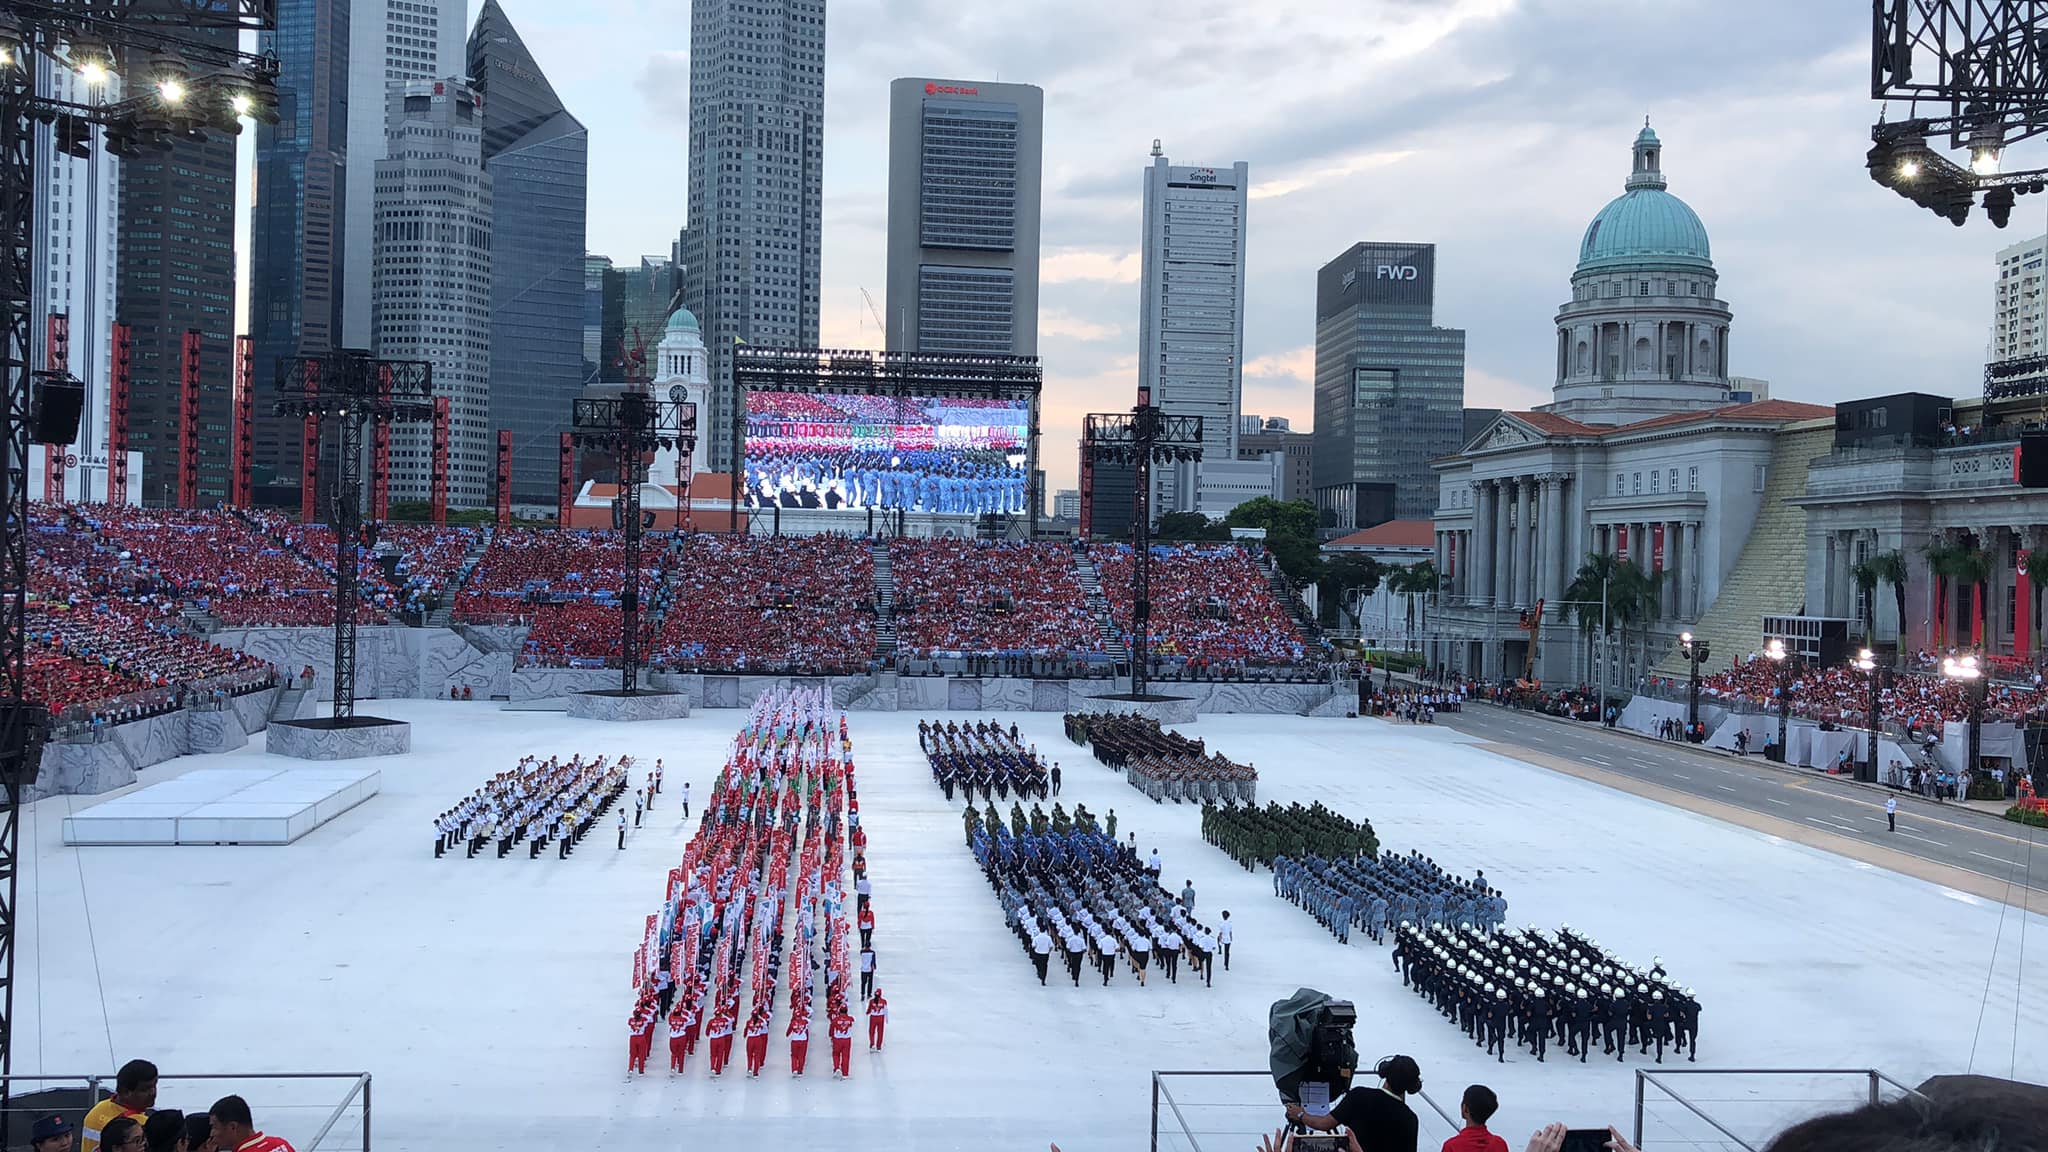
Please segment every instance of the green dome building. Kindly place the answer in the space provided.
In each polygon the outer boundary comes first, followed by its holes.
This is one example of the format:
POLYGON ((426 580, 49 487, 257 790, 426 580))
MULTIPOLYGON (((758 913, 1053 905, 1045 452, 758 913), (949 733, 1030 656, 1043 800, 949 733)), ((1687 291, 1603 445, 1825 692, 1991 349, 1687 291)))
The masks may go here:
POLYGON ((1632 144, 1632 169, 1621 194, 1603 207, 1586 228, 1572 280, 1573 298, 1558 310, 1555 401, 1544 409, 1589 424, 1620 424, 1729 402, 1727 344, 1731 312, 1716 294, 1718 280, 1706 228, 1692 208, 1669 191, 1661 165, 1662 144, 1647 122, 1632 144))

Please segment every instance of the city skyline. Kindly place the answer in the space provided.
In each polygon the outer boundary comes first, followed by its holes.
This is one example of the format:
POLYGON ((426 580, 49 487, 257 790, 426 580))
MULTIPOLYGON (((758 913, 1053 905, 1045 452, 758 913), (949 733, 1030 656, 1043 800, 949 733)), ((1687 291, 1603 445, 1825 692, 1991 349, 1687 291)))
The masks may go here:
MULTIPOLYGON (((1612 149, 1648 115, 1674 150, 1673 177, 1716 230, 1716 260, 1746 312, 1732 372, 1772 380, 1773 396, 1832 403, 1864 380, 1875 390, 1969 388, 1980 373, 1996 250, 2041 229, 2040 205, 2023 200, 2009 230, 1976 220, 1960 231, 1871 184, 1863 163, 1870 122, 1866 23, 1846 14, 1737 3, 1698 13, 1615 6, 1605 12, 1533 13, 1505 3, 1460 3, 1442 8, 1281 3, 1253 12, 1219 5, 1169 27, 1114 6, 1039 3, 970 11, 925 7, 897 11, 846 1, 829 8, 821 343, 881 346, 859 290, 881 295, 885 258, 888 81, 902 75, 989 76, 1046 90, 1041 329, 1049 485, 1071 488, 1080 414, 1127 406, 1135 388, 1140 197, 1129 174, 1159 136, 1170 155, 1245 158, 1253 168, 1244 408, 1310 424, 1315 271, 1331 252, 1367 235, 1398 235, 1439 245, 1440 310, 1469 331, 1467 404, 1519 408, 1550 400, 1555 324, 1587 219, 1622 188, 1612 149), (1200 61, 1165 84, 1142 80, 1128 43, 1145 43, 1147 60, 1200 61), (1598 83, 1565 82, 1574 59, 1613 60, 1598 83), (1757 49, 1740 33, 1768 12, 1779 34, 1757 49), (1703 45, 1684 54, 1638 51, 1645 44, 1703 45), (1883 338, 1902 329, 1917 336, 1905 348, 1883 338), (1305 21, 1322 29, 1309 43, 1297 34, 1305 21)), ((506 0, 567 100, 606 112, 593 120, 590 250, 621 258, 662 249, 680 214, 671 192, 683 179, 688 57, 687 11, 621 1, 572 12, 506 0), (631 20, 638 59, 619 60, 620 22, 631 20)))

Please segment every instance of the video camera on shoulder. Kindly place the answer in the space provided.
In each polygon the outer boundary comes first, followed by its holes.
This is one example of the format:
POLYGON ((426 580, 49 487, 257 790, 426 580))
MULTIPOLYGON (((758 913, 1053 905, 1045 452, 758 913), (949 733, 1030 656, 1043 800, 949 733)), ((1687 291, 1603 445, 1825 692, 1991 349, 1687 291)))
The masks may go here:
MULTIPOLYGON (((1269 1010, 1269 1065, 1283 1102, 1296 1102, 1313 1111, 1324 1112, 1349 1088, 1358 1060, 1353 1031, 1358 1017, 1352 1002, 1334 999, 1319 991, 1303 988, 1287 999, 1275 1002, 1269 1010)), ((1303 1143, 1303 1136, 1296 1135, 1296 1149, 1315 1149, 1321 1145, 1303 1143)))

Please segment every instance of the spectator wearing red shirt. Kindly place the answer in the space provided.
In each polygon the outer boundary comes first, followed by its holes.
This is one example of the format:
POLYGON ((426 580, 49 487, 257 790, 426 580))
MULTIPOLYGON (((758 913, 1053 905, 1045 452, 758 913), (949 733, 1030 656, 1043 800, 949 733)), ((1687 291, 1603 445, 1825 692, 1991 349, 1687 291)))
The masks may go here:
POLYGON ((217 1100, 208 1111, 215 1148, 220 1152, 295 1152, 291 1144, 282 1137, 268 1136, 254 1129, 251 1111, 246 1101, 238 1095, 229 1095, 217 1100))
POLYGON ((1461 1102, 1461 1115, 1467 1126, 1444 1142, 1441 1152, 1509 1152, 1505 1140, 1487 1129, 1486 1122, 1498 1109, 1497 1095, 1487 1086, 1474 1084, 1465 1089, 1461 1102))

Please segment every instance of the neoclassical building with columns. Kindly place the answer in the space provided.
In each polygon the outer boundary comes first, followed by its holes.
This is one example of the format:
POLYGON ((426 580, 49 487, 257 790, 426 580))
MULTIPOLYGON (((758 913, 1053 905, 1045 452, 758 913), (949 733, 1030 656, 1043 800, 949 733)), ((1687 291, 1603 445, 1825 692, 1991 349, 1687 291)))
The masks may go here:
POLYGON ((1434 520, 1440 591, 1426 649, 1431 661, 1487 678, 1523 675, 1533 634, 1522 626, 1527 612, 1544 602, 1534 673, 1550 684, 1591 679, 1579 626, 1558 619, 1564 591, 1588 553, 1613 554, 1659 576, 1663 595, 1649 648, 1653 659, 1714 603, 1763 507, 1777 461, 1778 432, 1789 423, 1831 415, 1832 409, 1764 399, 1732 391, 1727 366, 1732 312, 1720 298, 1706 229, 1691 208, 1667 190, 1661 142, 1647 124, 1633 142, 1625 191, 1597 214, 1582 237, 1570 300, 1559 308, 1552 403, 1531 411, 1505 412, 1459 453, 1436 462, 1441 492, 1434 520))

